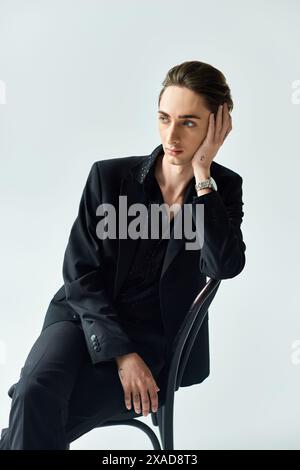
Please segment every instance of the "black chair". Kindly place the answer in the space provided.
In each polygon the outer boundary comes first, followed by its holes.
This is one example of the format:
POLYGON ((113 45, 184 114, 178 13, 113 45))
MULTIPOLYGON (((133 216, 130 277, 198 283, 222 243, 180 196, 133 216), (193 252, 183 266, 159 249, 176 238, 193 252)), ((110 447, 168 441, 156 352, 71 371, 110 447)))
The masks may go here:
MULTIPOLYGON (((174 340, 171 350, 169 358, 167 358, 167 373, 165 385, 163 393, 162 404, 156 412, 151 412, 152 424, 159 427, 161 443, 153 430, 146 424, 136 419, 144 414, 136 414, 134 409, 129 410, 124 413, 115 416, 111 419, 93 427, 98 428, 109 426, 126 425, 136 427, 145 432, 150 439, 154 450, 174 450, 174 435, 173 426, 174 396, 180 385, 190 353, 197 335, 200 329, 209 307, 219 287, 221 280, 209 279, 205 286, 199 293, 193 302, 174 340)), ((8 395, 12 397, 16 383, 8 389, 8 395)), ((70 448, 69 444, 66 449, 70 448)))

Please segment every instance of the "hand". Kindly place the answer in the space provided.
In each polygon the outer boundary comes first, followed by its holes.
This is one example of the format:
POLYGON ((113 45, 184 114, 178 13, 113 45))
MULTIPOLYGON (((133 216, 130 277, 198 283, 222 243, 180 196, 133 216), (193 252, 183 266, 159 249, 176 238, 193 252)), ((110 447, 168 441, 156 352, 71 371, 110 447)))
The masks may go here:
POLYGON ((214 114, 210 113, 208 129, 206 137, 196 152, 191 162, 194 172, 202 172, 204 173, 209 172, 211 163, 228 134, 232 129, 232 121, 228 109, 227 103, 224 103, 223 108, 220 104, 217 114, 215 124, 214 114))
POLYGON ((124 391, 125 404, 127 409, 131 409, 131 393, 133 396, 134 410, 138 415, 141 411, 141 404, 140 400, 142 400, 143 415, 147 416, 150 410, 148 391, 151 399, 151 407, 153 412, 156 412, 158 408, 158 401, 157 392, 159 389, 153 376, 150 370, 138 353, 130 353, 125 355, 116 357, 116 361, 118 365, 118 369, 119 375, 124 391))

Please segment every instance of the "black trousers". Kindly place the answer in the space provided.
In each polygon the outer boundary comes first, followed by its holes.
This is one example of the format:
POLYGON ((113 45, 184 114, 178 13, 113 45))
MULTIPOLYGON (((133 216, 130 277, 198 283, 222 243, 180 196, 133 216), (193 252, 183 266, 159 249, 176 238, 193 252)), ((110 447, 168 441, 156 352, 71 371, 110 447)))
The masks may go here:
MULTIPOLYGON (((20 378, 16 385, 12 400, 8 427, 2 430, 0 445, 0 450, 41 450, 46 449, 55 450, 68 449, 68 444, 102 423, 118 415, 133 417, 142 416, 142 412, 138 414, 134 411, 133 402, 131 410, 127 410, 124 399, 124 392, 118 373, 116 361, 109 361, 96 364, 92 363, 88 352, 81 324, 69 321, 61 321, 52 324, 43 330, 33 345, 21 370, 20 378)), ((151 356, 143 357, 150 369, 158 385, 162 389, 158 393, 158 405, 161 406, 164 401, 164 384, 162 379, 165 375, 163 358, 151 361, 151 356)))

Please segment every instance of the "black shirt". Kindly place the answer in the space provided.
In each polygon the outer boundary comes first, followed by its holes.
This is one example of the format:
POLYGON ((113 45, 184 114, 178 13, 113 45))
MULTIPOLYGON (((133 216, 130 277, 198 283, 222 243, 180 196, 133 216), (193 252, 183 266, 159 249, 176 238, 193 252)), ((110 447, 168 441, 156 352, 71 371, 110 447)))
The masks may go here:
MULTIPOLYGON (((150 169, 144 185, 144 189, 148 197, 148 238, 138 238, 136 241, 137 246, 131 267, 123 284, 117 299, 117 304, 122 310, 122 317, 138 325, 148 326, 160 331, 162 331, 159 296, 159 281, 169 238, 162 238, 163 231, 160 223, 159 239, 151 238, 151 214, 150 203, 163 204, 164 202, 160 188, 154 175, 154 164, 150 169)), ((172 217, 169 229, 171 233, 174 221, 172 217)))
MULTIPOLYGON (((148 232, 149 236, 146 238, 139 238, 135 241, 137 245, 131 267, 123 284, 120 292, 116 300, 116 307, 121 313, 120 317, 124 327, 128 326, 128 334, 134 339, 141 342, 145 348, 148 344, 149 353, 153 358, 157 351, 157 360, 161 359, 163 352, 161 348, 166 348, 167 340, 164 334, 164 328, 161 315, 161 311, 159 291, 159 284, 166 251, 170 237, 162 238, 163 230, 168 229, 171 235, 176 214, 166 226, 160 224, 159 237, 158 239, 151 238, 151 216, 150 203, 164 204, 164 200, 158 183, 154 174, 154 165, 151 166, 144 182, 144 190, 147 196, 148 204, 148 232)), ((184 202, 187 202, 194 185, 194 177, 190 182, 185 192, 184 202)))
MULTIPOLYGON (((139 238, 136 240, 137 246, 131 267, 123 284, 117 300, 117 304, 122 310, 122 318, 126 316, 127 320, 144 326, 155 326, 159 331, 163 331, 161 321, 159 295, 159 282, 164 261, 166 250, 169 242, 169 238, 162 238, 163 230, 161 225, 158 239, 150 238, 151 216, 150 203, 164 204, 164 200, 158 183, 154 174, 154 166, 153 164, 148 173, 144 183, 144 190, 148 197, 148 238, 139 238)), ((186 201, 193 187, 194 178, 192 179, 187 188, 184 199, 186 201)), ((171 234, 174 223, 174 217, 166 224, 170 224, 169 230, 171 234)))

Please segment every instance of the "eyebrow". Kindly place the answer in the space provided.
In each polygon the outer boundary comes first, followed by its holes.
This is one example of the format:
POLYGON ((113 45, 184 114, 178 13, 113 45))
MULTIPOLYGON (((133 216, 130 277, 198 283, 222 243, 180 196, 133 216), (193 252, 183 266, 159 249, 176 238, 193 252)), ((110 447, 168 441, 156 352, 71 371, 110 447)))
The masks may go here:
MULTIPOLYGON (((200 119, 202 118, 196 115, 190 114, 186 114, 184 115, 180 115, 177 117, 181 119, 185 118, 189 118, 200 119)), ((171 116, 167 113, 161 110, 158 110, 158 113, 164 114, 165 116, 169 117, 171 116)))

